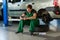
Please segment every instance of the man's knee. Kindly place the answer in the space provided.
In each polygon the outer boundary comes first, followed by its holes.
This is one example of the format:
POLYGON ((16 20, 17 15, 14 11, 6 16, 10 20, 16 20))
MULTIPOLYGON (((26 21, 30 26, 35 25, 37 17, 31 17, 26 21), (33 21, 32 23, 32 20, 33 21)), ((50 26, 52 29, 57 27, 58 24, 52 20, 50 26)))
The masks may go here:
POLYGON ((20 20, 20 22, 23 22, 23 20, 20 20))
POLYGON ((19 24, 23 24, 23 20, 21 20, 20 19, 19 24))

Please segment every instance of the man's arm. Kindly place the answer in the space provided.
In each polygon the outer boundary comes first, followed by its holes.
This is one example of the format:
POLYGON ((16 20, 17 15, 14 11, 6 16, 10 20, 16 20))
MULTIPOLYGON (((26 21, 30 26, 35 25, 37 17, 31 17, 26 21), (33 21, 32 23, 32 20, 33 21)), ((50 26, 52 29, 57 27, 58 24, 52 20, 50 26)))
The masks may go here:
POLYGON ((23 16, 24 18, 25 14, 23 13, 20 17, 20 19, 25 19, 21 17, 23 16))

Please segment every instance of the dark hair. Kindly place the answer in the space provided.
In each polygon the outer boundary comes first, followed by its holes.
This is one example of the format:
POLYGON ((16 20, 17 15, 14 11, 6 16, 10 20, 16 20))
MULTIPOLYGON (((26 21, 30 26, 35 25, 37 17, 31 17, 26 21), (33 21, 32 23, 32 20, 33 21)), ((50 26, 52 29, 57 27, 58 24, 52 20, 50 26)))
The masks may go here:
POLYGON ((26 7, 32 9, 32 5, 31 6, 30 4, 26 7))

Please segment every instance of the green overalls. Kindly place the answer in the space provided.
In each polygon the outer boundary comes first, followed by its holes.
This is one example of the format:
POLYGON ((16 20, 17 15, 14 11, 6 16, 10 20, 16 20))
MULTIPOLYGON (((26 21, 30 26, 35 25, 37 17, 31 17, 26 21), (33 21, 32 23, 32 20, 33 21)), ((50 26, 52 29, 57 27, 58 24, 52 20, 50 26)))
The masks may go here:
MULTIPOLYGON (((36 26, 39 25, 39 21, 37 17, 36 19, 24 20, 20 20, 19 25, 18 32, 23 32, 23 29, 24 25, 29 25, 30 26, 29 29, 30 32, 34 32, 36 26)), ((29 17, 33 16, 33 12, 30 13, 30 15, 27 11, 26 13, 26 16, 29 17)))

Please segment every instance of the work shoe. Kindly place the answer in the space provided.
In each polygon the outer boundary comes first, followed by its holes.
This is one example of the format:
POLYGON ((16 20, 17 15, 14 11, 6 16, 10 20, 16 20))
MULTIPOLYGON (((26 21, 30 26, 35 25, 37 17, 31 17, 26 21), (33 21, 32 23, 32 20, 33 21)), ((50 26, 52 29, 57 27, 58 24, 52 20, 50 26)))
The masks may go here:
POLYGON ((24 33, 22 32, 17 31, 16 34, 20 33, 24 33))
POLYGON ((30 35, 33 35, 33 32, 30 32, 30 35))

